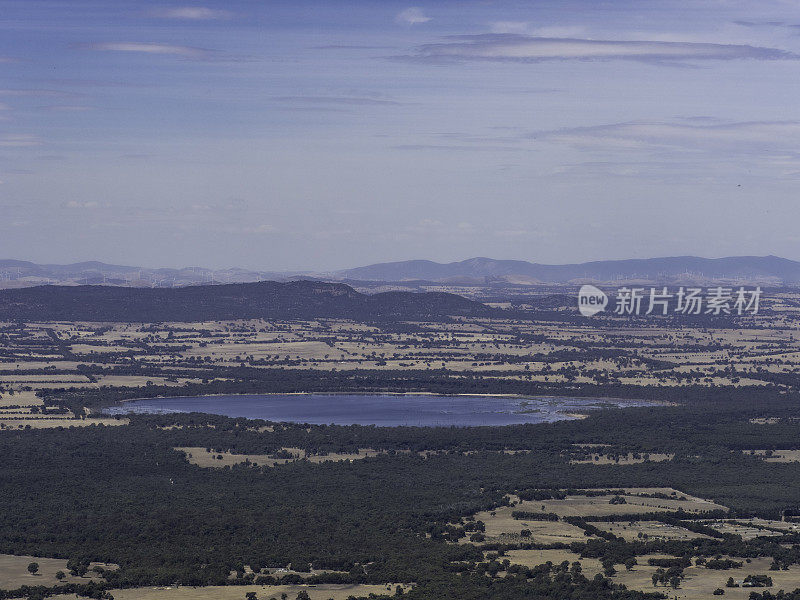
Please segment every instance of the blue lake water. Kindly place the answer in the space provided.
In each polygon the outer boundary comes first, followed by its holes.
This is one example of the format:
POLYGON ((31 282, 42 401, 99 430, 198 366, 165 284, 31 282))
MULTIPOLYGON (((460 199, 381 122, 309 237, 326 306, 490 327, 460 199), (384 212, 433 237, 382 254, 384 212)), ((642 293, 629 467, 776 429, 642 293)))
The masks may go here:
POLYGON ((130 401, 121 406, 107 409, 110 414, 139 413, 176 413, 199 412, 280 422, 319 424, 398 426, 498 426, 515 424, 549 422, 572 418, 568 413, 578 410, 651 405, 643 401, 563 397, 529 398, 494 396, 455 396, 368 394, 276 394, 272 395, 245 395, 157 398, 130 401))

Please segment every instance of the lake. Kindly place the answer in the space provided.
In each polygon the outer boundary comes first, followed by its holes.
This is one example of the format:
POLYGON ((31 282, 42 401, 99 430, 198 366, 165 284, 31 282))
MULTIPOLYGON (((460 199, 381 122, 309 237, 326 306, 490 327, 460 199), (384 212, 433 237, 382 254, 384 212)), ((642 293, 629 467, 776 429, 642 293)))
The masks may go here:
POLYGON ((646 401, 563 397, 458 396, 374 394, 270 394, 266 395, 230 395, 144 399, 131 401, 105 411, 110 414, 141 413, 178 413, 199 412, 280 422, 294 422, 316 424, 399 426, 497 426, 526 423, 538 423, 577 418, 569 413, 579 410, 652 405, 646 401))

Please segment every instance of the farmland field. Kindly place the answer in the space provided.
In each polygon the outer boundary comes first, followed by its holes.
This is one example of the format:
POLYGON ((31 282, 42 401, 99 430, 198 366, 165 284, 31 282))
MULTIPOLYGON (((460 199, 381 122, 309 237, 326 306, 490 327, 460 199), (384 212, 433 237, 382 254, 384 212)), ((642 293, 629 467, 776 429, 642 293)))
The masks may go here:
MULTIPOLYGON (((0 446, 5 462, 6 520, 0 524, 0 571, 6 591, 38 584, 54 595, 111 593, 116 599, 242 598, 251 591, 261 600, 307 593, 312 600, 394 594, 398 581, 412 600, 455 597, 490 597, 488 590, 507 585, 510 598, 533 585, 546 587, 566 576, 582 591, 595 577, 645 594, 660 593, 689 600, 707 597, 729 579, 773 577, 772 591, 795 589, 800 558, 799 515, 798 472, 800 342, 793 333, 799 313, 774 311, 741 324, 655 322, 647 327, 614 319, 579 322, 551 314, 539 320, 535 311, 526 319, 466 317, 401 323, 334 319, 140 323, 16 322, 2 325, 0 446), (379 421, 364 407, 377 398, 418 414, 418 421, 379 421), (295 413, 236 413, 237 400, 269 397, 295 413), (100 573, 72 574, 69 564, 116 563, 120 568, 100 573), (308 417, 299 410, 308 399, 346 415, 308 417), (473 406, 470 420, 457 419, 457 403, 473 406), (39 575, 28 573, 29 556, 41 556, 39 575), (509 426, 493 427, 500 406, 509 426), (140 406, 160 408, 155 414, 130 411, 140 406), (422 420, 420 410, 439 416, 422 420)), ((725 597, 748 598, 748 587, 725 588, 725 597)))

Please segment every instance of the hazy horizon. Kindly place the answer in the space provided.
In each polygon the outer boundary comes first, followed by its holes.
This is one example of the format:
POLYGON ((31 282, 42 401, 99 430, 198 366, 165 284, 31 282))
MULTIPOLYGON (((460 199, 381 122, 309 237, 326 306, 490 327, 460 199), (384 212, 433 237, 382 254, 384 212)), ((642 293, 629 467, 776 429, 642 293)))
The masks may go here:
POLYGON ((800 5, 779 1, 587 2, 456 1, 198 1, 0 0, 0 211, 0 257, 63 264, 92 260, 124 265, 232 267, 280 271, 328 271, 419 257, 445 263, 480 256, 556 264, 615 259, 692 255, 710 257, 770 254, 800 260, 794 214, 800 176, 800 5))
POLYGON ((268 267, 245 267, 235 264, 213 267, 199 263, 177 264, 138 264, 122 263, 100 260, 91 260, 68 262, 49 261, 43 262, 29 261, 25 259, 10 257, 0 257, 0 262, 7 260, 25 262, 41 265, 62 266, 85 263, 98 263, 110 266, 129 267, 151 270, 164 269, 205 269, 216 270, 239 269, 257 272, 325 274, 343 271, 382 264, 421 262, 431 262, 445 265, 483 259, 502 262, 506 261, 525 262, 545 266, 564 266, 636 260, 651 261, 682 258, 689 258, 705 260, 713 260, 731 258, 765 258, 772 257, 784 260, 794 260, 775 255, 727 256, 715 256, 677 255, 675 256, 659 256, 593 259, 585 261, 554 263, 547 263, 533 259, 517 258, 505 258, 478 256, 472 256, 451 261, 440 261, 424 258, 413 258, 385 261, 367 262, 343 266, 330 269, 275 269, 268 267))

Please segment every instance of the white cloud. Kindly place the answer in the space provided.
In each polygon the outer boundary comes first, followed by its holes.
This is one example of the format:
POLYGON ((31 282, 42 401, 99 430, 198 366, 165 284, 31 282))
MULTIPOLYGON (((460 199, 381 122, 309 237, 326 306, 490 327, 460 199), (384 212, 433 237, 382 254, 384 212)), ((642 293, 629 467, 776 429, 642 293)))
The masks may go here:
POLYGON ((396 22, 406 25, 414 25, 428 22, 432 19, 425 15, 421 8, 415 7, 412 7, 405 9, 396 15, 396 22))
POLYGON ((553 38, 580 38, 586 36, 586 28, 582 26, 550 25, 548 26, 534 27, 529 21, 497 21, 490 23, 490 32, 493 34, 507 34, 526 35, 534 37, 553 38))
POLYGON ((552 37, 539 37, 505 33, 453 36, 443 43, 426 44, 418 48, 417 60, 480 60, 534 62, 550 60, 601 60, 624 59, 659 63, 694 60, 721 60, 754 59, 767 60, 800 59, 800 55, 779 49, 735 44, 723 44, 657 41, 626 41, 552 37))
POLYGON ((92 50, 107 51, 125 52, 193 57, 203 56, 207 51, 197 48, 174 45, 155 43, 129 42, 108 42, 104 43, 89 44, 87 47, 92 50))
POLYGON ((159 18, 190 20, 217 20, 230 18, 231 14, 228 11, 212 9, 204 7, 189 7, 185 6, 183 7, 164 8, 152 10, 150 14, 159 18))

